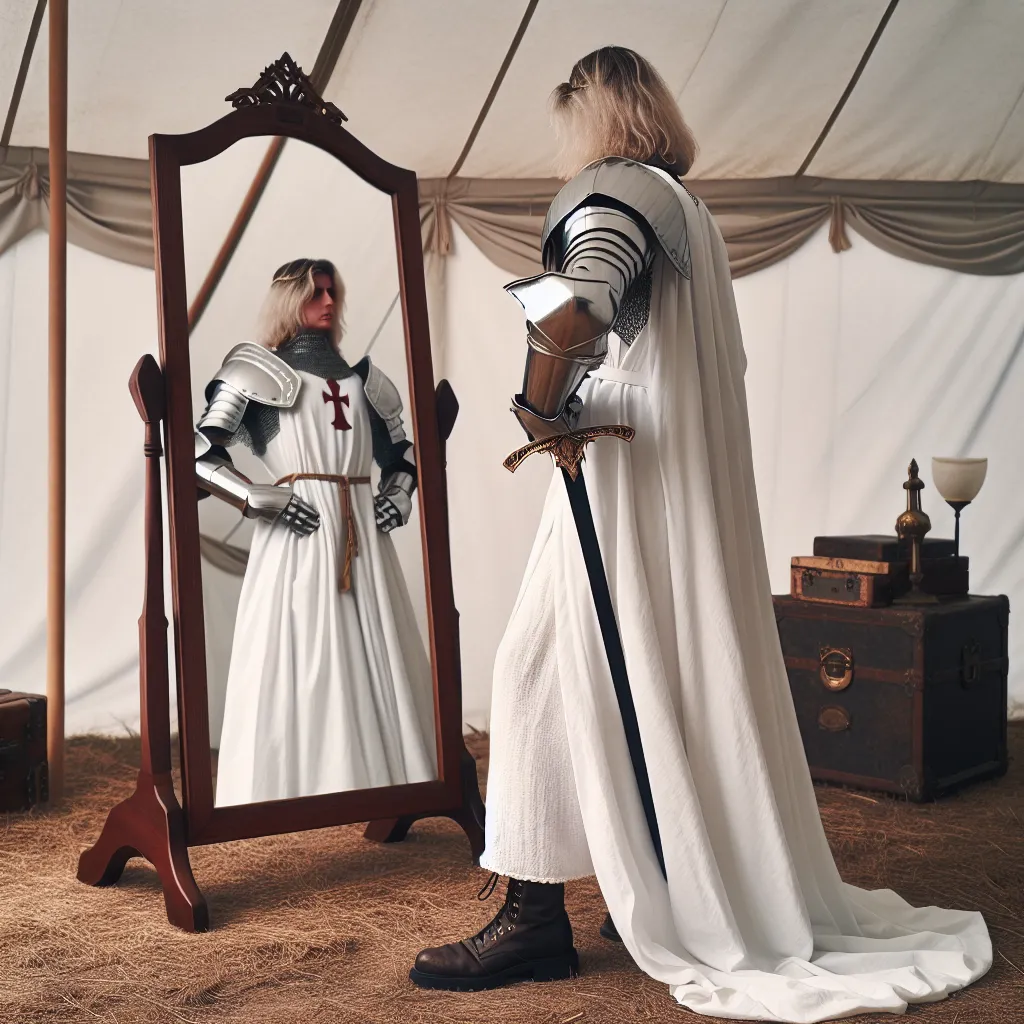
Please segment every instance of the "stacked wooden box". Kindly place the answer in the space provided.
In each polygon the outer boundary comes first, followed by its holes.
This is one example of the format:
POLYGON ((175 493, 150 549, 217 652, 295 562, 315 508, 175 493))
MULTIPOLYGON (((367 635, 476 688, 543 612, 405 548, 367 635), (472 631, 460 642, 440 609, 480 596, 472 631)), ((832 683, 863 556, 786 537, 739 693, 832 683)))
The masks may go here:
POLYGON ((895 537, 816 537, 813 556, 793 559, 791 595, 774 598, 780 638, 806 753, 813 778, 898 793, 916 801, 931 799, 968 781, 1003 774, 1006 769, 1007 638, 1008 598, 968 596, 967 559, 953 557, 953 541, 926 539, 923 588, 929 603, 908 603, 909 568, 895 537))

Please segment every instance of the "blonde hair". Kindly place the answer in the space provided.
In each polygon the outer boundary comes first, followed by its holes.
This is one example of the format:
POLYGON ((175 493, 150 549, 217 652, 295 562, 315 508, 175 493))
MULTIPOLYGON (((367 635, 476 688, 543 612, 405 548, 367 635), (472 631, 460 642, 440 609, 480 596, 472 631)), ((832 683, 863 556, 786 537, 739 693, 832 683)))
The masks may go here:
POLYGON ((696 142, 682 115, 678 105, 659 74, 648 61, 630 49, 610 45, 594 51, 581 59, 573 68, 568 81, 557 86, 551 96, 552 120, 561 144, 555 171, 566 181, 591 162, 610 156, 624 157, 643 162, 660 161, 679 177, 691 168, 697 153, 696 142))
POLYGON ((345 293, 344 285, 335 266, 327 260, 299 259, 284 265, 275 272, 269 291, 258 314, 256 333, 257 341, 273 350, 303 329, 303 308, 315 293, 315 275, 322 273, 330 276, 335 293, 336 316, 329 335, 335 348, 339 346, 342 334, 345 293))

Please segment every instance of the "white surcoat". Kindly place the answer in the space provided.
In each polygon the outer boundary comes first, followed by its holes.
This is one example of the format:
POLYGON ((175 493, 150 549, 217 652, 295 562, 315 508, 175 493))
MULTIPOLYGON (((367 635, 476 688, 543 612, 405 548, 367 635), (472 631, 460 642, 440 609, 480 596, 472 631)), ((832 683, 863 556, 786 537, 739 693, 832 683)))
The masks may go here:
MULTIPOLYGON (((296 494, 319 510, 320 530, 301 537, 281 524, 257 520, 238 607, 228 680, 216 786, 217 806, 424 781, 436 778, 431 668, 393 542, 376 528, 372 486, 353 482, 349 493, 359 550, 352 562, 350 591, 340 593, 338 581, 346 531, 337 483, 301 478, 293 483, 296 494)), ((367 399, 361 377, 354 373, 335 382, 301 371, 301 386, 293 407, 279 409, 279 432, 269 440, 261 460, 273 481, 295 473, 335 474, 364 479, 372 475, 373 447, 367 399)))

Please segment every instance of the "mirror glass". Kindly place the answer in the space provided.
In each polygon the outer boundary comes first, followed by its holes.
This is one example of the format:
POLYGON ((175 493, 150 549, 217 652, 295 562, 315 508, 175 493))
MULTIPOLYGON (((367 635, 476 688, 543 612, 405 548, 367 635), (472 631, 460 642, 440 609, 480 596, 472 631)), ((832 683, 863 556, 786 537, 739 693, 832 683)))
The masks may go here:
MULTIPOLYGON (((199 431, 197 484, 207 656, 207 684, 215 806, 221 807, 426 781, 437 778, 434 695, 426 620, 426 594, 407 370, 392 202, 334 158, 311 145, 288 139, 270 180, 212 298, 190 337, 193 412, 199 431)), ((244 139, 213 160, 182 169, 182 210, 189 302, 198 294, 271 140, 244 139)))

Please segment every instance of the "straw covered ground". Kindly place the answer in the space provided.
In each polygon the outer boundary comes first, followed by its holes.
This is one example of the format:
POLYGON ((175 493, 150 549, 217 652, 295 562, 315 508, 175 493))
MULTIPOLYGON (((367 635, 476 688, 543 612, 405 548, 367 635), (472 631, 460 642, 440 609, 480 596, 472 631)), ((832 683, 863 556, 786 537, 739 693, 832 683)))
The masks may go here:
MULTIPOLYGON (((615 1024, 683 1019, 664 986, 642 975, 622 948, 597 935, 605 908, 593 882, 570 884, 567 896, 584 972, 575 982, 519 985, 503 991, 471 995, 417 991, 406 978, 417 949, 475 931, 495 910, 498 894, 484 905, 474 898, 486 875, 471 865, 463 834, 446 820, 420 823, 405 843, 384 847, 365 842, 359 825, 192 850, 193 870, 210 903, 213 928, 207 935, 186 935, 167 924, 155 874, 144 862, 133 861, 114 889, 91 889, 74 880, 78 854, 100 831, 108 807, 132 791, 138 741, 83 738, 70 741, 68 759, 69 797, 59 810, 0 818, 0 1022, 18 1022, 266 1022, 270 1024, 409 1024, 481 1022, 508 1024, 615 1024)), ((981 982, 945 1002, 910 1010, 909 1020, 930 1024, 993 1024, 1024 1020, 1024 725, 1011 726, 1012 767, 1007 778, 975 786, 933 805, 915 806, 899 800, 825 787, 816 790, 825 825, 844 878, 863 887, 893 887, 913 902, 983 910, 997 949, 994 968, 981 982)), ((486 757, 486 739, 473 743, 482 768, 486 757)))

